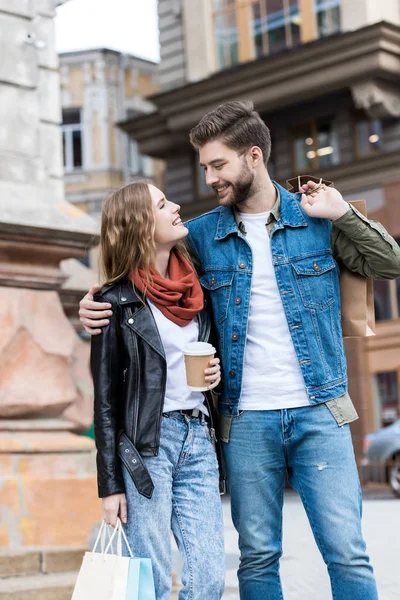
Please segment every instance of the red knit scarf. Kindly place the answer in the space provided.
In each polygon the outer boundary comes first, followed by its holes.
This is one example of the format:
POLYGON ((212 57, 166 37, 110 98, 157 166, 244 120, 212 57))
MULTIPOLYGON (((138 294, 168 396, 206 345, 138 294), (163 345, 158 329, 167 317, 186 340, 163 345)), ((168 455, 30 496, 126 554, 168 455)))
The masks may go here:
POLYGON ((150 269, 152 279, 148 282, 143 270, 139 269, 131 276, 131 280, 137 289, 150 299, 167 318, 182 327, 188 325, 202 309, 204 305, 203 292, 196 274, 189 262, 177 250, 171 250, 169 262, 169 273, 170 279, 163 278, 154 268, 150 269))

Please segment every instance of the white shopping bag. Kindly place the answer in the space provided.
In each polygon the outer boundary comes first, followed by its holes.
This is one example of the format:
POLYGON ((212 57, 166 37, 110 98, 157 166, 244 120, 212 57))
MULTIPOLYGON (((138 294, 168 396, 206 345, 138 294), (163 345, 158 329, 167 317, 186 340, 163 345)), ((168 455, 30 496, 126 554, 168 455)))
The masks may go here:
POLYGON ((117 524, 105 549, 106 523, 103 521, 92 552, 86 552, 81 567, 73 594, 72 600, 126 600, 130 565, 131 558, 122 556, 122 535, 124 539, 131 557, 133 556, 124 532, 121 521, 118 519, 117 524), (117 549, 115 554, 113 551, 112 545, 115 537, 117 544, 117 549), (101 553, 95 551, 100 540, 101 542, 101 553), (111 548, 112 554, 108 553, 111 548))

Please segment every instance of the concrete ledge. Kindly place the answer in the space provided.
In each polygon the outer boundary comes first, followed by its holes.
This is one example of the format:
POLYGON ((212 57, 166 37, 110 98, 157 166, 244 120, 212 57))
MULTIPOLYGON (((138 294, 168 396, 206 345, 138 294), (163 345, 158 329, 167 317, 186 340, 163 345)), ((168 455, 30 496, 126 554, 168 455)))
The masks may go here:
POLYGON ((42 552, 42 557, 41 570, 43 574, 79 571, 85 552, 88 548, 82 547, 70 548, 72 549, 58 548, 44 549, 42 552))
POLYGON ((69 572, 69 573, 46 575, 38 575, 30 577, 18 578, 13 578, 0 581, 0 600, 70 600, 74 588, 78 573, 76 572, 69 572))
MULTIPOLYGON (((0 578, 18 577, 38 574, 40 570, 41 560, 41 554, 39 550, 30 550, 14 551, 6 549, 0 549, 0 578)), ((0 589, 2 589, 4 583, 2 582, 0 589)))

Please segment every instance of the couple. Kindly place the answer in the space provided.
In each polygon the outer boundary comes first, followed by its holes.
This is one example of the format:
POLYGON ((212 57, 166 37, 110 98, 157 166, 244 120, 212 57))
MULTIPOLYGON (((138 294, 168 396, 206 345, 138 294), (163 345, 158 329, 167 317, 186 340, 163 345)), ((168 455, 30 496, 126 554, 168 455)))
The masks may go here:
POLYGON ((218 385, 218 435, 230 494, 233 521, 239 535, 240 563, 238 574, 241 600, 283 600, 278 563, 282 552, 282 511, 286 472, 291 485, 299 492, 318 546, 328 568, 334 600, 376 600, 379 595, 361 531, 361 494, 349 425, 357 416, 347 391, 346 361, 341 332, 338 263, 368 278, 394 279, 400 276, 400 248, 379 223, 369 221, 343 200, 337 189, 318 189, 310 182, 302 188, 303 194, 291 194, 269 178, 267 167, 271 144, 269 130, 250 102, 234 102, 222 105, 205 116, 189 135, 193 147, 198 150, 208 185, 218 194, 220 207, 182 226, 178 207, 153 186, 134 182, 111 196, 104 206, 101 237, 102 256, 107 283, 93 300, 91 291, 81 302, 80 315, 86 331, 93 334, 91 360, 95 386, 95 420, 99 489, 105 519, 113 525, 119 513, 136 554, 153 560, 157 600, 168 600, 171 586, 170 529, 174 535, 184 562, 180 600, 217 600, 222 597, 224 574, 223 527, 218 485, 218 467, 213 442, 212 407, 208 400, 186 387, 182 347, 193 339, 207 341, 214 331, 222 369, 221 385, 218 359, 213 360, 206 375, 211 389, 218 385), (193 263, 199 263, 200 287, 193 263))

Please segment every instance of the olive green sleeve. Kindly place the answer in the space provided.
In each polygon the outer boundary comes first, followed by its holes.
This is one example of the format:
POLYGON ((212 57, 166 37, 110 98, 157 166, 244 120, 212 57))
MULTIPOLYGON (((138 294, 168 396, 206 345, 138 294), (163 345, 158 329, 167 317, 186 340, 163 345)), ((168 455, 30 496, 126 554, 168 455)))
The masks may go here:
POLYGON ((400 247, 379 222, 373 221, 362 215, 354 206, 350 205, 347 213, 332 223, 332 246, 333 254, 338 263, 346 266, 350 270, 370 279, 396 279, 400 277, 400 247))

